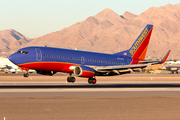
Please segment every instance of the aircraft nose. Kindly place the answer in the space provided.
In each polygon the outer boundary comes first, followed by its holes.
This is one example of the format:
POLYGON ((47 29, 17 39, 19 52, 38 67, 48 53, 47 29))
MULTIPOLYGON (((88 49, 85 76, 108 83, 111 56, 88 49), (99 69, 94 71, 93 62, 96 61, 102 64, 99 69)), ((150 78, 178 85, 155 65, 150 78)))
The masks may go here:
POLYGON ((17 60, 17 56, 14 54, 10 55, 8 58, 12 63, 16 64, 17 60))

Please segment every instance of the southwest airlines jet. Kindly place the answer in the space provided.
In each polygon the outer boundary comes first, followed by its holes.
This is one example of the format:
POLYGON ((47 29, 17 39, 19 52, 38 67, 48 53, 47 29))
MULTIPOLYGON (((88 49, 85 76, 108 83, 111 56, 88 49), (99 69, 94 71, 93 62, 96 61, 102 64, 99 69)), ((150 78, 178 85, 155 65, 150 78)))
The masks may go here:
POLYGON ((83 51, 66 49, 49 47, 34 47, 36 46, 31 47, 27 47, 20 49, 15 53, 9 56, 9 60, 11 61, 18 66, 23 70, 25 70, 24 77, 28 77, 29 75, 28 73, 29 69, 35 69, 38 74, 47 75, 53 75, 58 72, 62 72, 69 73, 70 76, 67 79, 68 82, 75 82, 75 76, 88 78, 88 83, 91 84, 95 84, 96 82, 95 76, 107 76, 120 75, 124 73, 130 72, 138 68, 144 68, 148 66, 149 65, 160 64, 165 62, 170 52, 169 50, 168 52, 162 61, 158 62, 149 62, 144 60, 147 50, 149 42, 153 27, 153 25, 148 24, 141 33, 133 44, 131 48, 125 51, 113 54, 108 54, 92 52, 83 51), (71 75, 74 74, 73 76, 71 75))

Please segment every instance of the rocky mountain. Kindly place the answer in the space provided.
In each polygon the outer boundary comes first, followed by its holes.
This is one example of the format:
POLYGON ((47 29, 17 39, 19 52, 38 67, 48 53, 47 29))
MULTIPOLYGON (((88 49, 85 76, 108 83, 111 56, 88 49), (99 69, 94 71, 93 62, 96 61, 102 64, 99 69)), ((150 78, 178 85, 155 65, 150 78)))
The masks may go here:
POLYGON ((8 29, 10 30, 4 30, 0 31, 0 56, 7 56, 8 53, 12 51, 13 52, 18 49, 22 47, 21 46, 28 43, 29 41, 30 43, 30 39, 24 36, 18 32, 12 29, 8 29))
POLYGON ((77 23, 67 28, 62 29, 61 31, 53 32, 38 38, 32 40, 26 39, 28 40, 27 44, 23 44, 22 47, 29 46, 43 46, 48 45, 46 46, 74 49, 90 51, 108 53, 114 53, 128 49, 129 49, 134 41, 138 36, 146 25, 147 24, 153 24, 154 28, 152 34, 151 39, 147 53, 147 56, 155 57, 163 57, 170 48, 172 51, 169 57, 175 59, 180 59, 180 54, 178 54, 180 51, 180 44, 178 41, 180 37, 180 4, 174 5, 169 4, 161 7, 152 7, 145 11, 139 15, 135 15, 127 11, 123 15, 119 15, 110 9, 105 9, 94 16, 89 16, 86 20, 77 23))

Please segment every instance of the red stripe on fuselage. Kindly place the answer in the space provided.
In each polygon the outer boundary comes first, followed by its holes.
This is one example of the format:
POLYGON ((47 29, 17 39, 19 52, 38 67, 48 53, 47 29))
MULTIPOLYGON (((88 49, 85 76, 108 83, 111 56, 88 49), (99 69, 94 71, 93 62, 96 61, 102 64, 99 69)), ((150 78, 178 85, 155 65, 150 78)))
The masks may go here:
POLYGON ((17 66, 31 69, 40 70, 46 70, 50 71, 63 72, 68 72, 72 73, 73 71, 68 68, 73 65, 78 65, 76 64, 70 63, 56 62, 33 62, 35 63, 30 63, 20 64, 17 66))

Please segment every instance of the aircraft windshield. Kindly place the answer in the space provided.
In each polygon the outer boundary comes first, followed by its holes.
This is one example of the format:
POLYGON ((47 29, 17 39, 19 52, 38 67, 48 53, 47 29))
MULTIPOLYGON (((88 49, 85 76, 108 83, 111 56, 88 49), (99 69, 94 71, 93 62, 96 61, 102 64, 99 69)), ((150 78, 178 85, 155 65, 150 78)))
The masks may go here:
POLYGON ((17 53, 26 54, 30 53, 27 51, 17 51, 17 53))

